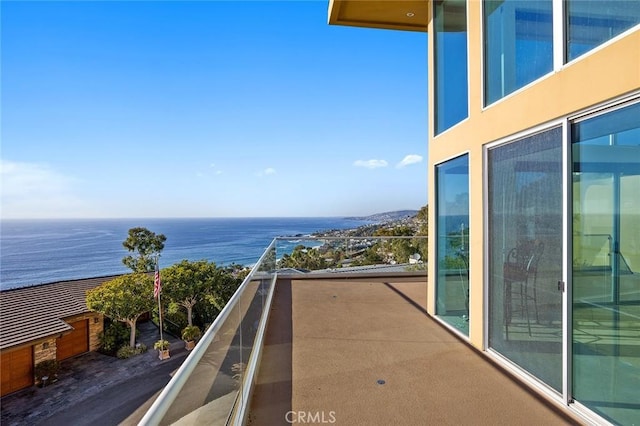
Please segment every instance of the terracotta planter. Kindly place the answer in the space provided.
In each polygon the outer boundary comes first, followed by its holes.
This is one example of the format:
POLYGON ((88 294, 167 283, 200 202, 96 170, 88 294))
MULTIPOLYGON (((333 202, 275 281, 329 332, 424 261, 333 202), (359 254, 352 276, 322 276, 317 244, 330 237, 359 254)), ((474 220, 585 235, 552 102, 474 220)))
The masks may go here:
POLYGON ((195 341, 191 340, 193 341, 185 341, 185 349, 188 350, 192 350, 195 346, 195 341))
POLYGON ((161 360, 162 360, 170 358, 169 350, 168 349, 166 350, 159 350, 158 352, 160 361, 161 360))

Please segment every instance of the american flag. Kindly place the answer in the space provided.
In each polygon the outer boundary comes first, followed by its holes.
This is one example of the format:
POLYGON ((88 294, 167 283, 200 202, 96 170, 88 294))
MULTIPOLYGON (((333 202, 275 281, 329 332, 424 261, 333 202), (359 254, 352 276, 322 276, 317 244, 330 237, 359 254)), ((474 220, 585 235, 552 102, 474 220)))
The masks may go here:
POLYGON ((161 290, 161 284, 160 273, 157 263, 155 268, 154 283, 154 298, 158 298, 160 294, 161 290))

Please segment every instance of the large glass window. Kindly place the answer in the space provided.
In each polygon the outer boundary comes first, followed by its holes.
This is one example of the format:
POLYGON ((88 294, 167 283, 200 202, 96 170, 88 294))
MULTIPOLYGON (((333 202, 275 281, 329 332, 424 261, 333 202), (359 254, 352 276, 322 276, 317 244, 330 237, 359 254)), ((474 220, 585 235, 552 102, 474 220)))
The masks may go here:
POLYGON ((573 398, 615 423, 640 425, 640 195, 640 105, 636 104, 572 124, 573 193, 573 398))
POLYGON ((468 155, 466 155, 436 166, 437 192, 437 260, 437 290, 436 315, 468 336, 469 329, 469 178, 468 155))
POLYGON ((559 127, 493 148, 488 151, 488 205, 489 343, 491 347, 559 392, 562 388, 562 295, 557 282, 562 279, 563 251, 562 131, 559 127))
POLYGON ((574 59, 597 46, 630 28, 640 23, 640 1, 634 0, 615 1, 613 0, 599 1, 571 0, 567 3, 567 11, 566 15, 567 23, 567 61, 574 59))
POLYGON ((434 37, 435 51, 434 58, 436 71, 434 76, 435 82, 435 135, 440 133, 456 124, 468 116, 467 22, 466 11, 466 0, 439 0, 434 2, 434 19, 435 33, 434 37))
POLYGON ((490 104, 553 70, 553 43, 552 0, 530 1, 501 0, 483 2, 485 73, 485 105, 490 104))

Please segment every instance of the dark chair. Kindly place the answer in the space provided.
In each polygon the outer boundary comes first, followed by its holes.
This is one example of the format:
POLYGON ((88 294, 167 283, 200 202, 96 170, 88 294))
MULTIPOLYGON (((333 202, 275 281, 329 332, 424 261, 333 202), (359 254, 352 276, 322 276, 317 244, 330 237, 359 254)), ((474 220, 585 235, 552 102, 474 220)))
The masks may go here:
POLYGON ((514 311, 518 311, 527 322, 528 333, 531 337, 531 321, 529 308, 532 302, 535 314, 535 322, 539 323, 539 318, 537 298, 537 290, 536 286, 539 261, 544 251, 544 243, 537 241, 530 241, 510 250, 503 266, 504 290, 504 318, 506 334, 506 339, 509 340, 509 327, 514 311), (514 302, 517 306, 514 310, 514 302))

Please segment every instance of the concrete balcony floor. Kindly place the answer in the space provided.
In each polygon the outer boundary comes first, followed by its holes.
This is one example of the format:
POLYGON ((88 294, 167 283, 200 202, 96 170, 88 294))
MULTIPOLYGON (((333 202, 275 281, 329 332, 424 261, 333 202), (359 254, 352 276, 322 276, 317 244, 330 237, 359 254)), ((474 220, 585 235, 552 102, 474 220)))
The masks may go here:
POLYGON ((332 423, 340 425, 497 424, 522 425, 552 425, 576 423, 576 420, 529 391, 509 375, 426 314, 426 278, 388 278, 342 279, 278 279, 264 350, 249 416, 249 425, 273 425, 293 423, 332 423))

